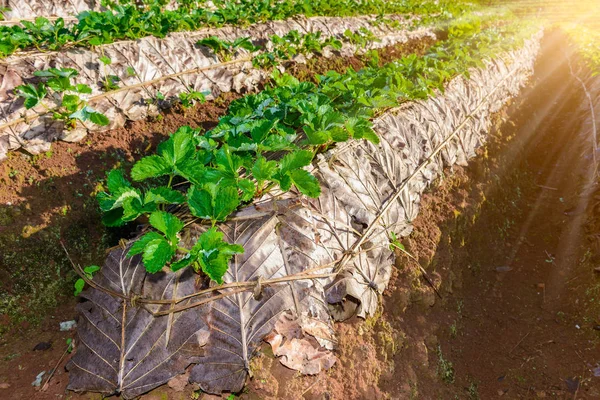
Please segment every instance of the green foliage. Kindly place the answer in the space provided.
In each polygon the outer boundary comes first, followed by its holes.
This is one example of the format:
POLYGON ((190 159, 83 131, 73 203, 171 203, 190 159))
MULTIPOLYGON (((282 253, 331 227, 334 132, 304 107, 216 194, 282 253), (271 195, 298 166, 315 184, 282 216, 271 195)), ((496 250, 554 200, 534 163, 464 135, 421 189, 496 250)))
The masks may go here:
MULTIPOLYGON (((93 265, 92 266, 88 266, 84 268, 84 273, 87 279, 92 280, 95 273, 100 270, 100 267, 93 265)), ((74 296, 79 296, 80 294, 83 290, 85 286, 85 282, 84 279, 80 278, 78 279, 77 279, 74 285, 74 296)))
POLYGON ((328 46, 335 50, 340 50, 342 47, 342 42, 333 36, 326 39, 321 39, 321 32, 308 33, 302 34, 296 30, 292 30, 283 36, 273 35, 270 38, 273 48, 271 51, 262 53, 253 59, 253 65, 256 67, 268 67, 276 65, 285 60, 289 60, 300 54, 307 54, 311 53, 320 54, 328 46))
MULTIPOLYGON (((225 243, 215 224, 225 220, 242 205, 246 204, 276 185, 283 191, 295 190, 309 197, 319 197, 320 183, 308 169, 316 153, 323 151, 336 143, 354 139, 365 139, 377 145, 378 138, 373 129, 372 119, 376 113, 405 101, 425 98, 436 90, 443 90, 445 83, 458 74, 467 74, 469 69, 481 65, 484 59, 521 43, 523 37, 532 33, 518 24, 509 24, 484 30, 476 23, 470 28, 459 24, 447 41, 436 45, 423 57, 411 55, 379 67, 374 65, 359 71, 349 70, 343 74, 330 72, 318 78, 318 84, 303 82, 275 70, 272 77, 273 84, 261 92, 245 96, 231 103, 228 112, 213 129, 203 132, 184 126, 159 145, 156 154, 144 157, 132 166, 131 177, 136 182, 143 182, 143 187, 134 187, 118 169, 108 174, 107 191, 99 194, 98 199, 107 225, 118 226, 144 215, 148 216, 153 229, 138 239, 131 249, 131 254, 140 254, 148 271, 155 272, 167 266, 174 270, 190 266, 220 283, 227 269, 227 263, 232 256, 243 251, 238 245, 225 243), (190 248, 179 245, 185 224, 172 214, 175 210, 211 226, 190 248)), ((392 244, 402 249, 397 239, 392 236, 392 244)))
POLYGON ((186 109, 191 107, 197 102, 201 104, 206 101, 205 95, 210 94, 210 92, 200 92, 191 90, 187 92, 183 92, 178 95, 181 105, 186 109))
POLYGON ((366 28, 362 27, 358 31, 354 32, 347 30, 344 33, 345 39, 359 48, 363 48, 367 46, 371 42, 375 42, 380 41, 371 31, 366 28))
POLYGON ((202 39, 197 42, 197 46, 203 46, 209 48, 220 57, 222 61, 227 61, 231 60, 232 56, 237 53, 239 49, 244 49, 250 52, 254 52, 260 49, 260 47, 254 45, 251 41, 249 37, 240 37, 232 41, 221 39, 215 36, 211 36, 206 38, 202 39))
POLYGON ((600 75, 600 30, 595 30, 582 24, 567 24, 562 27, 567 33, 574 44, 586 67, 590 69, 592 76, 600 75))
POLYGON ((66 26, 62 17, 52 22, 40 16, 33 22, 23 20, 20 25, 0 26, 0 57, 5 57, 19 50, 34 48, 41 50, 58 50, 66 46, 84 46, 88 47, 111 43, 120 40, 132 40, 152 35, 161 38, 173 32, 198 30, 207 27, 218 27, 226 25, 238 25, 242 26, 272 20, 282 20, 301 14, 307 17, 316 16, 340 16, 400 14, 420 14, 426 16, 420 22, 428 23, 450 19, 476 7, 467 1, 442 0, 414 0, 374 0, 357 2, 356 0, 321 0, 311 1, 299 0, 269 1, 239 0, 234 2, 229 0, 213 0, 214 7, 208 8, 203 0, 190 0, 180 1, 179 7, 174 10, 165 9, 163 0, 149 0, 146 6, 140 7, 136 0, 121 0, 117 2, 106 2, 106 11, 84 11, 77 15, 77 23, 66 26))
POLYGON ((63 121, 67 129, 74 128, 77 120, 84 122, 88 121, 101 126, 106 126, 110 122, 105 115, 88 106, 86 101, 79 96, 81 94, 90 94, 92 91, 88 85, 80 84, 75 84, 71 81, 79 74, 76 70, 69 68, 51 68, 47 70, 35 71, 34 75, 43 81, 36 85, 31 83, 18 86, 15 89, 15 94, 24 99, 24 104, 27 109, 30 109, 40 105, 51 111, 54 119, 63 121), (57 106, 51 109, 42 101, 50 96, 56 102, 57 106))
POLYGON ((141 253, 144 265, 148 271, 152 273, 160 271, 172 258, 175 254, 179 241, 179 233, 184 226, 184 223, 174 215, 163 211, 155 211, 149 216, 149 224, 159 232, 152 231, 145 234, 137 241, 133 245, 127 255, 132 256, 141 253))
POLYGON ((240 254, 244 252, 243 246, 235 244, 229 244, 223 240, 223 233, 218 231, 216 227, 212 227, 201 235, 196 243, 189 252, 180 260, 172 265, 172 270, 177 270, 193 264, 196 270, 200 269, 209 277, 218 283, 223 283, 223 277, 228 269, 228 264, 231 258, 236 254, 240 254))

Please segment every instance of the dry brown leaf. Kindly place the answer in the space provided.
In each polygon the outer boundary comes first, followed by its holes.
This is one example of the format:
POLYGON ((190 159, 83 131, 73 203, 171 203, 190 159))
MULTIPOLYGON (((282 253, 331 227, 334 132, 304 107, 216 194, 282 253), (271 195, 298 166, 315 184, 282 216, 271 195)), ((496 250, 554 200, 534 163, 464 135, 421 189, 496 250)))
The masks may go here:
POLYGON ((306 375, 312 375, 317 374, 322 370, 326 370, 332 367, 335 363, 337 359, 330 351, 320 345, 316 338, 306 333, 306 328, 327 337, 333 342, 332 330, 327 325, 321 321, 317 321, 306 318, 293 319, 290 313, 284 313, 280 318, 276 324, 274 330, 264 339, 271 345, 274 355, 278 356, 281 363, 287 367, 298 371, 306 375), (302 322, 308 322, 308 326, 301 326, 302 322))

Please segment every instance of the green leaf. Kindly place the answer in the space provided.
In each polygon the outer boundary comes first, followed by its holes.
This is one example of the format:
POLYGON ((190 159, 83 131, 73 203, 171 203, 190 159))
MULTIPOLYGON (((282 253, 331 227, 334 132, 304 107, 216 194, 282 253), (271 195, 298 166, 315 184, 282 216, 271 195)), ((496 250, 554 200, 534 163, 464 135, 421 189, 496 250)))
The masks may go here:
POLYGON ((122 188, 128 188, 132 185, 125 179, 124 175, 123 170, 119 169, 114 169, 109 172, 107 179, 107 185, 110 192, 115 193, 122 188))
POLYGON ((188 253, 179 260, 177 262, 171 263, 171 269, 174 273, 175 272, 190 265, 195 261, 195 257, 192 254, 188 253))
POLYGON ((239 170, 243 164, 243 159, 237 155, 231 153, 230 149, 228 145, 224 145, 216 152, 215 159, 216 163, 219 170, 226 172, 226 177, 235 178, 239 177, 239 170))
POLYGON ((89 117, 92 123, 93 123, 100 126, 106 126, 109 124, 110 120, 102 113, 96 111, 90 113, 89 117))
POLYGON ((236 210, 240 203, 238 191, 235 187, 227 186, 223 186, 219 185, 217 189, 216 194, 214 201, 214 206, 213 219, 217 221, 222 221, 226 219, 226 217, 236 210))
POLYGON ((321 192, 320 185, 316 177, 309 173, 309 172, 302 169, 297 169, 289 172, 289 175, 293 184, 296 186, 301 193, 307 196, 315 198, 319 197, 321 192))
POLYGON ((173 167, 181 162, 193 157, 196 150, 193 137, 193 131, 188 127, 182 127, 169 137, 170 138, 158 146, 158 153, 173 167))
POLYGON ((285 172, 296 169, 301 168, 310 164, 313 158, 313 152, 306 150, 301 150, 286 154, 282 159, 280 165, 281 172, 285 172))
POLYGON ((191 186, 188 192, 188 206, 193 216, 204 219, 212 219, 213 215, 213 196, 208 190, 204 189, 200 189, 195 186, 191 186))
MULTIPOLYGON (((80 97, 76 95, 66 94, 63 97, 62 102, 62 106, 66 108, 70 113, 74 113, 78 108, 81 101, 80 97)), ((83 119, 80 119, 83 121, 87 119, 87 118, 83 119)))
POLYGON ((255 163, 251 170, 253 175, 257 181, 262 182, 268 180, 270 180, 277 170, 277 162, 272 160, 273 161, 268 161, 264 156, 258 156, 255 163))
POLYGON ((91 279, 93 278, 93 274, 101 269, 100 268, 100 267, 95 265, 91 265, 84 268, 84 272, 88 278, 89 277, 91 279))
POLYGON ((318 145, 327 143, 330 139, 330 135, 329 132, 321 130, 315 130, 308 126, 304 126, 303 129, 306 135, 308 140, 308 144, 313 145, 318 145))
POLYGON ((238 186, 242 193, 241 200, 242 201, 248 201, 252 199, 253 198, 256 191, 256 188, 255 183, 248 179, 239 179, 237 183, 238 186))
POLYGON ((362 118, 351 117, 347 119, 345 126, 348 132, 356 139, 365 139, 370 141, 375 144, 379 144, 379 138, 376 134, 372 128, 370 121, 362 118))
POLYGON ((229 244, 223 240, 223 233, 219 231, 215 226, 202 234, 192 249, 192 254, 196 254, 200 265, 204 273, 218 283, 222 283, 224 276, 228 269, 228 264, 233 255, 245 252, 242 246, 235 244, 229 244))
POLYGON ((131 178, 136 181, 141 181, 145 179, 158 177, 170 174, 172 171, 172 166, 169 161, 162 157, 157 155, 153 155, 142 158, 133 165, 131 172, 131 178))
POLYGON ((48 80, 46 84, 47 86, 48 87, 57 92, 62 92, 73 89, 73 87, 69 78, 67 77, 55 77, 53 78, 48 80))
POLYGON ((162 237, 161 238, 150 241, 146 246, 143 252, 142 259, 147 271, 151 273, 155 273, 159 271, 171 260, 175 253, 170 244, 162 237))
POLYGON ((92 91, 91 87, 85 84, 78 84, 74 86, 74 90, 79 93, 84 94, 91 94, 92 92, 92 91))
POLYGON ((85 286, 85 282, 83 279, 79 278, 80 279, 77 279, 74 285, 74 296, 79 296, 80 294, 83 290, 85 286))
MULTIPOLYGON (((103 126, 108 125, 109 121, 107 117, 103 114, 96 111, 92 108, 86 105, 82 108, 72 113, 69 117, 75 119, 81 120, 82 121, 86 121, 90 120, 94 123, 103 126)), ((64 97, 69 96, 68 94, 64 97)), ((64 99, 63 104, 64 106, 64 99)))
POLYGON ((265 119, 256 126, 251 129, 251 137, 254 142, 259 143, 263 141, 267 137, 269 133, 274 127, 278 120, 271 120, 265 119))
POLYGON ((127 256, 131 257, 138 254, 141 254, 149 243, 153 241, 153 240, 164 239, 161 235, 156 232, 151 231, 141 236, 138 240, 134 242, 129 251, 127 256))
POLYGON ((102 217, 102 222, 105 226, 110 227, 118 227, 123 225, 127 222, 122 220, 123 214, 123 208, 119 208, 105 211, 102 217))
POLYGON ((26 109, 30 109, 36 106, 40 103, 40 100, 31 98, 27 98, 26 100, 25 98, 24 104, 26 108, 26 109))
POLYGON ((176 246, 179 240, 177 236, 179 232, 184 227, 184 223, 178 218, 173 214, 162 211, 156 211, 151 214, 149 219, 150 225, 159 231, 163 233, 172 245, 176 246))
POLYGON ((123 222, 127 222, 132 221, 138 218, 141 214, 152 212, 156 210, 156 203, 144 204, 140 197, 129 197, 124 200, 122 204, 123 214, 121 218, 123 222))
POLYGON ((185 200, 185 196, 180 192, 169 188, 164 186, 152 188, 145 194, 144 203, 169 204, 182 204, 185 200))
POLYGON ((108 65, 112 64, 112 60, 109 57, 105 56, 101 56, 100 58, 99 56, 99 61, 101 61, 104 65, 108 65))
POLYGON ((203 162, 196 159, 188 159, 178 163, 175 169, 175 172, 189 181, 194 184, 199 185, 206 183, 206 168, 203 162))
POLYGON ((237 188, 233 186, 218 185, 212 184, 207 184, 204 188, 200 189, 193 185, 188 192, 188 205, 192 214, 197 217, 204 219, 209 219, 213 221, 222 221, 239 207, 240 200, 237 188))
POLYGON ((45 86, 43 84, 39 84, 37 87, 31 84, 17 86, 15 89, 17 95, 25 99, 24 104, 26 109, 30 109, 38 105, 45 97, 47 93, 45 86))

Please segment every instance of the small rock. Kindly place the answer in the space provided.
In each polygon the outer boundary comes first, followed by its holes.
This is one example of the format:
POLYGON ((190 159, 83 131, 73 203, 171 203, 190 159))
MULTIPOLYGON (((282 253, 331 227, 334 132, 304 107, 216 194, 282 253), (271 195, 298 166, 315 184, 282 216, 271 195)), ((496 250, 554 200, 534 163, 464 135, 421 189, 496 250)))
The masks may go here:
POLYGON ((509 266, 498 266, 500 267, 496 267, 496 272, 508 272, 512 270, 513 268, 509 266))
POLYGON ((68 321, 60 322, 59 325, 60 327, 60 331, 69 331, 76 327, 76 321, 74 320, 70 320, 72 321, 68 321))
POLYGON ((45 372, 44 370, 37 375, 35 380, 33 381, 31 385, 35 387, 40 387, 41 385, 43 375, 44 377, 45 372))
POLYGON ((0 389, 6 389, 10 387, 11 385, 8 383, 0 383, 0 389))
POLYGON ((51 343, 49 342, 39 342, 33 349, 33 351, 43 351, 47 350, 51 348, 51 343))

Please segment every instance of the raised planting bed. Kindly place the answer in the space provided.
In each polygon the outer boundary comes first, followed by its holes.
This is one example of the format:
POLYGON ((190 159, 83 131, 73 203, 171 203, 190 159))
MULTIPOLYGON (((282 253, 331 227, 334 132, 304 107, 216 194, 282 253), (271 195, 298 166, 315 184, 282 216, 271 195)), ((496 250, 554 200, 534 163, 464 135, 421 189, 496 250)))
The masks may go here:
POLYGON ((142 188, 130 184, 119 169, 110 172, 107 191, 98 195, 108 225, 121 225, 146 214, 150 223, 142 235, 112 251, 100 272, 78 270, 91 287, 81 293, 78 350, 69 363, 70 389, 136 397, 191 368, 190 380, 209 393, 236 392, 243 388, 251 360, 264 338, 284 365, 312 375, 335 364, 333 321, 373 315, 389 280, 394 256, 389 243, 411 232, 421 194, 445 167, 465 163, 485 141, 492 113, 499 111, 530 77, 542 32, 509 25, 488 30, 450 29, 449 41, 434 47, 423 57, 406 57, 396 63, 322 77, 318 85, 305 84, 285 75, 275 75, 276 87, 235 101, 217 126, 206 133, 182 127, 158 148, 158 154, 144 158, 133 166, 131 179, 146 182, 142 188))
POLYGON ((399 16, 390 16, 389 20, 398 24, 381 24, 373 17, 340 18, 328 17, 301 18, 255 25, 248 28, 233 28, 207 29, 199 32, 174 34, 164 39, 152 37, 102 46, 92 50, 74 49, 65 52, 35 53, 11 57, 0 65, 2 72, 1 90, 0 159, 5 158, 8 151, 23 148, 34 155, 49 150, 51 142, 56 140, 79 141, 91 130, 102 130, 122 126, 126 122, 158 114, 160 110, 177 100, 185 105, 217 97, 223 92, 244 92, 253 90, 267 79, 274 64, 283 70, 282 62, 303 62, 317 54, 329 58, 336 54, 347 57, 356 53, 363 53, 416 39, 435 38, 432 27, 407 30, 414 20, 399 16), (58 80, 66 81, 57 86, 51 83, 58 80))

